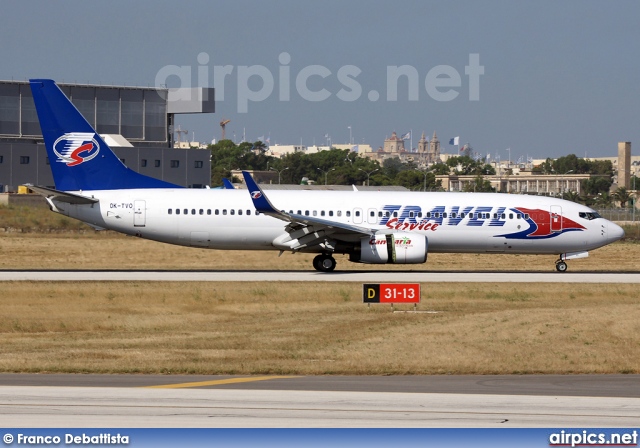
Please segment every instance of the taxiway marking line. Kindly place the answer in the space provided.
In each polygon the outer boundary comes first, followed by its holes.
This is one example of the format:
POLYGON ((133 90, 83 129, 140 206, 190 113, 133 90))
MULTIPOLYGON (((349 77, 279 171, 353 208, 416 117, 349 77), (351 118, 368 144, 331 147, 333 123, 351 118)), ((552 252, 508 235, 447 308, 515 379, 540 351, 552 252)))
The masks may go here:
POLYGON ((295 376, 263 376, 261 377, 230 378, 229 379, 194 382, 171 384, 148 386, 143 387, 146 388, 165 389, 182 388, 187 388, 222 385, 240 383, 262 381, 277 379, 295 378, 295 376))

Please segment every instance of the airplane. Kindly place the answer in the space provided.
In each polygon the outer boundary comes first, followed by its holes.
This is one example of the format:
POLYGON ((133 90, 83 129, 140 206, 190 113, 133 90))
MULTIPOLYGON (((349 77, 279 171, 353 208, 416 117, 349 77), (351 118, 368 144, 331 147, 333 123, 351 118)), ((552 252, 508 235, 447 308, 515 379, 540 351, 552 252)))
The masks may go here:
POLYGON ((124 165, 52 80, 34 78, 30 83, 56 188, 33 186, 28 187, 45 197, 52 211, 83 221, 97 229, 107 229, 147 239, 179 245, 224 250, 269 250, 314 253, 313 266, 319 272, 332 272, 336 267, 335 254, 346 254, 351 262, 373 264, 424 264, 429 253, 559 254, 554 267, 561 273, 567 270, 567 260, 587 257, 590 251, 624 238, 624 230, 586 206, 552 197, 491 193, 420 192, 350 191, 264 191, 246 170, 242 173, 248 190, 222 189, 189 189, 137 173, 124 165))

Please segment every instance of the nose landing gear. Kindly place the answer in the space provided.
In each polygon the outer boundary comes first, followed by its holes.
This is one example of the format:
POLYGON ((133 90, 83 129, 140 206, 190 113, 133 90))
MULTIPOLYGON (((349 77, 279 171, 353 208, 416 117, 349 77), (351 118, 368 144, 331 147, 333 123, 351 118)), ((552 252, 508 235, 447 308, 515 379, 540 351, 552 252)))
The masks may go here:
POLYGON ((557 259, 555 266, 557 271, 560 272, 565 272, 568 268, 566 262, 561 259, 559 259, 558 261, 557 259))

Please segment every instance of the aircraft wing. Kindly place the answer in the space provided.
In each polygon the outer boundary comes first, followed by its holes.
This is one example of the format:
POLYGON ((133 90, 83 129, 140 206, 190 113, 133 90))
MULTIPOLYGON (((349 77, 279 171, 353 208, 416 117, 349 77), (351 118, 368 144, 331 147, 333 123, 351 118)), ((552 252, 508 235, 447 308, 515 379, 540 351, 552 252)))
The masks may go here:
MULTIPOLYGON (((291 223, 284 228, 289 235, 291 243, 286 247, 293 250, 297 250, 318 244, 326 240, 330 235, 339 234, 343 236, 352 236, 361 237, 374 235, 376 231, 370 228, 337 222, 320 218, 288 213, 283 210, 278 210, 270 201, 248 172, 242 171, 244 178, 255 208, 258 212, 291 223)), ((285 238, 280 240, 284 242, 285 238)))
POLYGON ((44 187, 27 185, 29 189, 43 196, 47 199, 70 204, 93 204, 99 202, 99 200, 94 198, 75 194, 61 191, 50 188, 44 187))

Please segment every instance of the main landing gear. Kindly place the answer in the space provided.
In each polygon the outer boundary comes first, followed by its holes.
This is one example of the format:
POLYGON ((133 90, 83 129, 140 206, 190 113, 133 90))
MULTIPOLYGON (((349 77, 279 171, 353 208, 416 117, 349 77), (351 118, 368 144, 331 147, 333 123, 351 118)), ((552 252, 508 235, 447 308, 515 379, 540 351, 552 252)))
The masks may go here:
POLYGON ((555 266, 557 271, 560 272, 564 272, 566 271, 568 267, 565 261, 564 262, 561 258, 557 260, 555 266))
POLYGON ((337 264, 335 259, 331 255, 327 254, 320 254, 315 257, 313 261, 313 266, 317 271, 324 272, 330 272, 334 270, 337 264))

